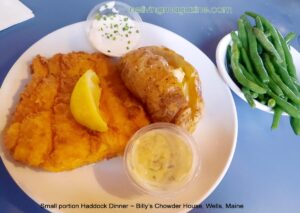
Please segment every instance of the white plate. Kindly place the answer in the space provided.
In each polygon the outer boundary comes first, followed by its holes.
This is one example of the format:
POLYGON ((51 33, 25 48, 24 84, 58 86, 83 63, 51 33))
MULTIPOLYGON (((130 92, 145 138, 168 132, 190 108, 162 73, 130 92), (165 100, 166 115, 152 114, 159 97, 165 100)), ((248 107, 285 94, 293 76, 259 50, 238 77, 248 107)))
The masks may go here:
MULTIPOLYGON (((246 102, 247 102, 245 97, 241 90, 232 79, 228 72, 227 68, 226 67, 226 53, 228 45, 231 44, 232 41, 230 33, 229 33, 221 39, 217 47, 216 52, 216 60, 218 69, 225 82, 234 92, 234 93, 246 102)), ((293 59, 297 72, 298 80, 300 80, 300 54, 297 50, 292 47, 291 48, 291 52, 293 59)), ((273 109, 255 100, 256 108, 266 112, 273 113, 273 109)), ((283 113, 283 115, 288 115, 287 113, 283 113)))
MULTIPOLYGON (((164 45, 183 55, 199 71, 202 82, 202 86, 205 103, 205 114, 200 122, 194 135, 198 143, 202 160, 201 172, 194 184, 190 185, 187 191, 172 198, 162 198, 141 194, 135 191, 129 183, 122 167, 122 158, 116 158, 82 167, 72 171, 56 173, 38 171, 11 161, 6 156, 2 155, 3 162, 12 177, 24 192, 39 204, 81 204, 102 203, 129 204, 129 208, 121 210, 124 212, 135 212, 140 209, 130 206, 138 203, 151 204, 159 203, 164 204, 199 204, 214 190, 224 176, 231 162, 235 148, 237 135, 237 120, 235 104, 229 89, 219 76, 215 66, 204 53, 195 46, 181 37, 163 28, 150 24, 144 23, 142 27, 143 33, 141 46, 150 45, 164 45)), ((56 53, 67 53, 73 51, 83 51, 90 52, 94 51, 87 40, 84 31, 84 23, 80 22, 60 29, 46 36, 29 48, 18 60, 11 69, 3 82, 0 97, 1 102, 0 109, 0 131, 5 127, 10 112, 14 107, 19 97, 19 93, 30 78, 29 65, 33 57, 38 54, 49 57, 56 53)), ((172 209, 153 208, 148 212, 175 212, 186 211, 190 208, 172 209)), ((69 209, 62 209, 63 212, 82 211, 92 212, 88 209, 69 209)), ((118 209, 104 209, 112 212, 118 209)))

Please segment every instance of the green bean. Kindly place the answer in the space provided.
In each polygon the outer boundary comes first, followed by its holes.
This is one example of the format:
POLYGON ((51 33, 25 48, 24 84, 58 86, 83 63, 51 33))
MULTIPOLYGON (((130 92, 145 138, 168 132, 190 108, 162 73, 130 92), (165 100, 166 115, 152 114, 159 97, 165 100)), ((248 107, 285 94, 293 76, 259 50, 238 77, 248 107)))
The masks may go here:
POLYGON ((254 98, 254 99, 258 98, 258 94, 254 92, 251 93, 252 98, 254 98))
POLYGON ((255 106, 256 106, 253 98, 251 94, 249 89, 244 87, 242 87, 242 91, 248 103, 251 107, 251 108, 255 108, 255 106))
MULTIPOLYGON (((290 120, 290 124, 293 130, 296 135, 300 135, 300 119, 298 118, 292 117, 291 115, 290 120)), ((299 111, 300 109, 300 105, 298 105, 294 104, 294 106, 298 108, 299 111)))
POLYGON ((265 100, 265 95, 263 94, 259 94, 258 97, 259 102, 260 101, 265 100))
POLYGON ((272 98, 270 98, 267 103, 268 107, 273 108, 275 107, 276 103, 276 101, 272 98))
POLYGON ((256 37, 265 50, 266 50, 271 54, 276 57, 277 60, 281 63, 282 63, 282 60, 280 56, 277 51, 273 45, 268 39, 264 33, 264 32, 259 29, 254 27, 253 30, 254 33, 256 37))
POLYGON ((300 135, 300 119, 298 118, 290 117, 290 123, 294 132, 296 135, 300 135))
POLYGON ((278 30, 278 35, 283 49, 284 51, 285 59, 287 67, 287 68, 289 75, 295 78, 297 78, 295 65, 294 64, 293 59, 288 46, 283 37, 278 30))
POLYGON ((257 83, 254 76, 250 74, 242 64, 239 64, 240 68, 241 68, 242 72, 247 79, 256 83, 257 83))
POLYGON ((291 77, 286 69, 282 65, 278 63, 276 59, 273 58, 275 57, 271 57, 272 64, 273 64, 277 72, 280 76, 283 81, 296 95, 300 96, 300 94, 294 82, 294 78, 291 77))
MULTIPOLYGON (((251 29, 252 31, 252 26, 248 19, 246 15, 242 15, 240 19, 242 19, 243 22, 246 30, 246 33, 248 41, 249 41, 247 30, 247 29, 251 29)), ((260 55, 263 51, 262 47, 257 42, 257 50, 260 55)), ((249 50, 250 43, 248 43, 248 48, 249 50)))
POLYGON ((261 44, 259 43, 257 43, 257 51, 260 56, 263 52, 263 48, 261 44))
MULTIPOLYGON (((263 26, 259 17, 257 17, 255 18, 256 26, 256 27, 262 31, 263 33, 264 31, 264 30, 263 26)), ((257 43, 257 47, 259 55, 261 55, 263 51, 262 45, 259 43, 257 43)))
POLYGON ((246 49, 248 49, 248 43, 247 36, 243 20, 241 19, 239 19, 238 22, 238 36, 241 42, 243 47, 246 49))
POLYGON ((231 45, 228 45, 226 52, 226 64, 228 72, 231 73, 232 72, 231 67, 230 61, 231 59, 231 45))
POLYGON ((275 69, 272 63, 271 62, 270 57, 266 54, 265 53, 263 57, 267 70, 268 71, 270 76, 274 81, 282 90, 285 95, 294 102, 298 104, 300 104, 300 98, 286 85, 284 83, 278 75, 276 74, 275 69))
POLYGON ((298 91, 300 91, 300 83, 296 80, 294 80, 294 84, 298 91))
POLYGON ((274 114, 273 118, 272 127, 270 128, 274 129, 277 129, 279 125, 281 116, 283 112, 281 108, 277 106, 274 108, 274 114))
POLYGON ((269 81, 269 77, 261 59, 257 51, 257 43, 255 35, 253 33, 251 28, 248 27, 250 26, 245 25, 246 27, 247 37, 248 35, 249 51, 250 55, 255 68, 260 78, 263 83, 268 83, 269 81))
POLYGON ((258 16, 255 18, 256 26, 257 28, 264 32, 264 29, 260 18, 258 16))
POLYGON ((246 12, 246 14, 254 18, 259 17, 266 30, 270 31, 271 35, 271 36, 273 40, 274 45, 282 60, 282 64, 285 68, 286 66, 284 55, 284 52, 280 42, 279 37, 275 28, 267 19, 262 16, 252 12, 246 12))
POLYGON ((269 31, 266 31, 265 34, 268 39, 272 36, 271 35, 269 31))
POLYGON ((300 118, 300 111, 294 106, 284 99, 279 96, 278 96, 270 90, 268 90, 267 93, 269 95, 275 100, 277 105, 281 107, 283 110, 283 111, 287 112, 290 116, 297 118, 300 118))
POLYGON ((244 63, 248 71, 249 72, 254 75, 255 75, 251 64, 250 60, 246 51, 243 47, 241 48, 240 49, 242 62, 244 63))
POLYGON ((270 74, 271 79, 270 77, 270 81, 268 85, 271 90, 276 94, 281 97, 284 97, 284 94, 282 90, 275 82, 271 76, 270 74))
POLYGON ((237 34, 233 31, 231 33, 231 37, 233 41, 233 42, 237 43, 238 47, 241 48, 243 46, 238 36, 239 35, 235 35, 237 34))
POLYGON ((248 70, 241 64, 239 64, 240 67, 243 73, 247 79, 251 81, 264 88, 265 88, 265 85, 262 83, 260 81, 255 74, 248 72, 248 70))
POLYGON ((241 18, 244 24, 245 28, 246 29, 250 27, 251 28, 252 27, 250 22, 249 21, 246 15, 242 14, 244 15, 241 15, 240 20, 241 18))
POLYGON ((228 45, 226 53, 226 57, 228 61, 230 61, 231 55, 231 45, 228 45))
POLYGON ((266 90, 255 83, 247 79, 244 75, 239 65, 239 61, 240 55, 238 47, 236 43, 233 43, 232 50, 231 64, 233 72, 234 75, 237 81, 243 86, 259 94, 263 94, 266 93, 266 90))
POLYGON ((289 45, 294 38, 295 40, 296 34, 297 33, 291 32, 287 34, 284 38, 285 42, 289 45))

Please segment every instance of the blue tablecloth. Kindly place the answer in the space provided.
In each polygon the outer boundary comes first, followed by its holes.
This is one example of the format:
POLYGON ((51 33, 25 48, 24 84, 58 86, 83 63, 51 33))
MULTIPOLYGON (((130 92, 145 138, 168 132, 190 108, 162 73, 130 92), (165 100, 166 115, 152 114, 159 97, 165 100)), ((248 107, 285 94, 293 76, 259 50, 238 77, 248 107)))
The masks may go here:
MULTIPOLYGON (((243 204, 244 209, 213 209, 205 208, 192 210, 195 212, 240 212, 247 213, 284 212, 295 213, 300 211, 300 173, 299 169, 300 157, 300 137, 296 137, 291 130, 288 118, 282 119, 279 129, 275 131, 270 130, 272 115, 256 110, 251 109, 247 104, 234 95, 237 108, 239 124, 238 141, 233 161, 225 177, 215 191, 205 200, 202 204, 213 203, 224 204, 229 202, 243 204)), ((187 7, 194 6, 203 7, 205 12, 194 14, 163 14, 155 13, 141 14, 143 20, 166 28, 182 36, 196 45, 215 63, 215 51, 218 41, 226 34, 236 28, 236 19, 246 10, 255 11, 266 16, 284 33, 293 31, 300 35, 300 0, 254 0, 250 1, 242 0, 138 0, 131 1, 126 2, 133 6, 172 7, 187 7), (215 8, 228 7, 232 11, 228 14, 219 14, 215 8)), ((35 14, 35 18, 0 32, 0 82, 2 82, 5 76, 20 55, 34 43, 47 34, 59 28, 85 19, 91 8, 101 1, 97 0, 62 0, 45 0, 41 1, 35 0, 22 0, 35 14)), ((0 212, 45 212, 16 185, 6 170, 1 160, 0 163, 0 212)), ((291 44, 299 51, 300 49, 300 36, 291 44)))

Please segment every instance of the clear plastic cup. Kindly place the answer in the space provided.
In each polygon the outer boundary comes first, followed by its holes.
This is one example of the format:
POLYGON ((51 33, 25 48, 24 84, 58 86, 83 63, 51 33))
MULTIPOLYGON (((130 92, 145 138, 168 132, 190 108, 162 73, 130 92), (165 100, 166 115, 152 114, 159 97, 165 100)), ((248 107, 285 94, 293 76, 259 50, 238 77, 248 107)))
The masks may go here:
MULTIPOLYGON (((142 192, 153 195, 172 196, 186 189, 188 185, 194 181, 200 170, 200 158, 197 144, 193 137, 187 131, 182 128, 170 123, 154 123, 142 128, 134 134, 128 143, 124 155, 124 167, 129 178, 135 187, 142 192), (149 181, 149 177, 145 178, 145 173, 139 174, 138 170, 140 162, 136 161, 139 159, 139 154, 147 155, 147 159, 155 159, 162 150, 155 150, 156 145, 152 147, 144 153, 137 151, 142 143, 150 143, 149 140, 152 140, 152 136, 156 137, 157 134, 162 134, 169 137, 170 135, 170 141, 165 143, 163 148, 166 149, 169 143, 171 151, 167 151, 168 155, 165 156, 172 156, 172 154, 176 154, 173 158, 178 158, 173 163, 173 171, 169 171, 166 162, 172 162, 172 158, 168 159, 168 158, 163 159, 164 164, 161 164, 160 169, 164 172, 159 181, 164 180, 161 182, 149 181), (179 181, 175 178, 170 181, 166 181, 168 175, 175 174, 180 175, 179 171, 183 171, 181 167, 186 163, 189 164, 191 160, 191 164, 187 173, 186 171, 179 181), (174 142, 175 148, 170 142, 174 141, 178 139, 176 143, 174 142), (185 159, 183 155, 188 153, 192 156, 185 156, 185 159), (153 154, 154 158, 151 158, 153 154)), ((143 160, 142 167, 144 169, 143 165, 151 165, 147 161, 143 160)), ((148 174, 156 174, 151 167, 148 174)), ((146 172, 147 170, 141 170, 146 172)))
POLYGON ((128 5, 124 3, 116 1, 107 1, 97 5, 92 9, 88 15, 86 22, 86 30, 88 38, 91 44, 99 51, 107 55, 112 56, 119 57, 134 49, 138 45, 141 35, 141 29, 140 25, 142 20, 138 13, 132 8, 128 5))

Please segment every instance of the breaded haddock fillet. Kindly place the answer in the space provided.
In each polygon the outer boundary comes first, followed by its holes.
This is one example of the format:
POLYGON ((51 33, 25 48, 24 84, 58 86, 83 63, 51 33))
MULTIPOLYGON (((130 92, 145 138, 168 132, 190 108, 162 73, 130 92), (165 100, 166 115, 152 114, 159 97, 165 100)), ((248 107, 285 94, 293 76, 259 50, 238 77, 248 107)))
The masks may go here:
POLYGON ((4 145, 10 152, 14 159, 31 166, 40 168, 51 171, 60 171, 73 169, 78 167, 104 159, 113 157, 122 154, 129 138, 140 128, 148 124, 149 121, 142 106, 131 95, 123 84, 115 64, 112 60, 107 57, 100 54, 89 54, 81 52, 66 54, 58 54, 49 59, 38 56, 34 58, 31 68, 32 72, 32 78, 21 95, 19 102, 4 135, 4 145), (70 99, 72 91, 77 81, 88 68, 94 70, 100 78, 100 85, 102 89, 102 93, 100 103, 101 112, 108 125, 108 131, 103 133, 93 132, 76 122, 71 113, 70 108, 70 99))

